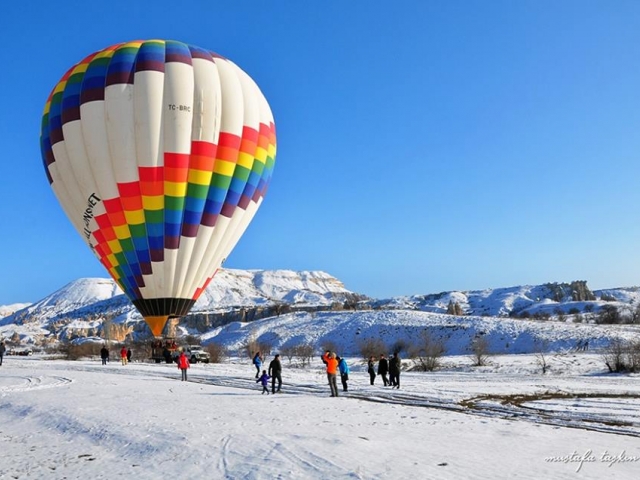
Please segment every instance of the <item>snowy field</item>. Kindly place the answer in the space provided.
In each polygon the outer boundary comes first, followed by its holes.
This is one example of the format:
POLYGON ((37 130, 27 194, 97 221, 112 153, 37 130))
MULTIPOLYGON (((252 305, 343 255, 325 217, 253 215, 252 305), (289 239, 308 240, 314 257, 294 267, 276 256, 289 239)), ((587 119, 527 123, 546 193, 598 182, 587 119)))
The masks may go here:
POLYGON ((350 359, 352 369, 349 393, 330 399, 322 364, 317 357, 308 368, 296 368, 283 359, 283 394, 264 396, 253 378, 255 370, 249 361, 232 359, 222 364, 196 365, 189 370, 189 382, 180 382, 178 369, 170 365, 142 363, 100 365, 99 361, 46 360, 35 357, 6 357, 0 371, 0 479, 111 479, 115 478, 306 479, 334 478, 357 479, 635 479, 640 478, 640 375, 607 375, 598 354, 572 353, 549 356, 551 373, 541 375, 533 355, 494 356, 491 367, 471 368, 468 357, 446 357, 444 370, 434 373, 403 372, 399 391, 369 384, 365 366, 358 359, 350 359))

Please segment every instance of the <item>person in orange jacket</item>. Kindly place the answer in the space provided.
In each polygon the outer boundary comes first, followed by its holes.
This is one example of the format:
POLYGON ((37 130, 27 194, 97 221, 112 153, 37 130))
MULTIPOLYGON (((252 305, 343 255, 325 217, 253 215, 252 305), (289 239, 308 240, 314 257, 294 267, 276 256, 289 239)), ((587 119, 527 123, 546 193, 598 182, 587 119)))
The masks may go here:
POLYGON ((122 365, 126 365, 128 360, 127 359, 127 348, 124 346, 123 346, 120 352, 122 365))
POLYGON ((335 353, 331 352, 327 350, 322 357, 323 361, 326 365, 326 369, 328 381, 331 391, 331 397, 338 397, 338 390, 336 377, 337 373, 338 363, 335 353))
POLYGON ((191 367, 190 366, 189 360, 185 354, 183 350, 179 356, 177 361, 178 367, 181 371, 182 376, 181 381, 187 381, 187 369, 191 367))

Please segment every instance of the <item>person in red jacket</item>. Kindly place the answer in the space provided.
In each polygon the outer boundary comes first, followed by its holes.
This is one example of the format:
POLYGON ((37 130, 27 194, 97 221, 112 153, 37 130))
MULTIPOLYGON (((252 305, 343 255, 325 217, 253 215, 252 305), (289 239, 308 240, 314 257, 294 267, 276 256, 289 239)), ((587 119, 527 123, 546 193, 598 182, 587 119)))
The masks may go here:
POLYGON ((326 369, 328 381, 331 391, 331 397, 338 397, 338 390, 336 377, 337 373, 338 363, 335 353, 331 352, 327 350, 322 357, 323 362, 326 364, 326 369))
POLYGON ((122 365, 126 365, 128 361, 127 356, 127 348, 124 346, 123 346, 120 352, 121 356, 122 365))
POLYGON ((187 381, 187 370, 190 366, 189 360, 188 359, 184 352, 185 351, 182 351, 179 356, 177 361, 178 367, 181 371, 182 375, 181 381, 187 381))

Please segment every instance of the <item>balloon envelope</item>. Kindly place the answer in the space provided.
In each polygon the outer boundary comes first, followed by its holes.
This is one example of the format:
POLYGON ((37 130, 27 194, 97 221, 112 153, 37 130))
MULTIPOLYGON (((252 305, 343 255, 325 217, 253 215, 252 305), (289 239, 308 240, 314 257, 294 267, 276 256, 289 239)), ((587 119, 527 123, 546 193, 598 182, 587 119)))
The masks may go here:
POLYGON ((274 121, 269 105, 254 81, 231 61, 204 49, 174 41, 152 40, 128 42, 112 46, 90 55, 68 70, 52 91, 44 107, 41 131, 41 150, 46 174, 55 194, 74 227, 146 320, 154 335, 160 335, 168 318, 185 316, 234 247, 261 204, 268 187, 275 162, 276 142, 274 121))

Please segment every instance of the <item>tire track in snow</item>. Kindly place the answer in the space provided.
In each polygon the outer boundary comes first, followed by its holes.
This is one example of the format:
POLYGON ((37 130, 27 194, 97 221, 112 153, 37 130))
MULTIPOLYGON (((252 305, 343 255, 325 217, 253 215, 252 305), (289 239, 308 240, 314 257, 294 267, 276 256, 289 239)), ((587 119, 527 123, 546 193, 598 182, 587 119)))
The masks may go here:
POLYGON ((17 392, 23 392, 49 388, 61 387, 73 382, 70 378, 58 376, 25 376, 10 375, 6 376, 3 376, 0 382, 0 396, 3 396, 8 393, 17 392))

